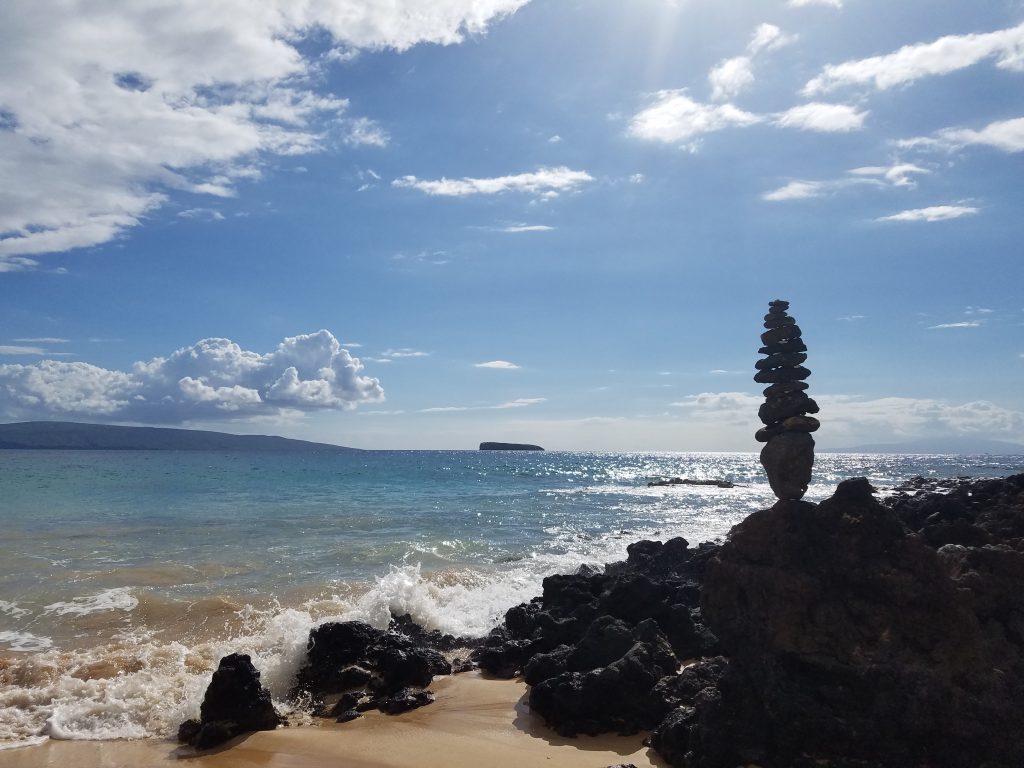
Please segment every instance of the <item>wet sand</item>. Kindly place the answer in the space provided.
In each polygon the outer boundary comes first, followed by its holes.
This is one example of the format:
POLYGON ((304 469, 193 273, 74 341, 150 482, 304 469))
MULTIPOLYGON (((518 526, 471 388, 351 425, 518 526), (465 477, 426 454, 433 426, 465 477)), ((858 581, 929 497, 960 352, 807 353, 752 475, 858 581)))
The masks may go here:
POLYGON ((601 768, 620 763, 631 763, 641 768, 667 765, 641 743, 645 735, 562 738, 545 727, 539 717, 530 713, 525 698, 527 687, 523 682, 486 679, 476 672, 434 680, 435 704, 394 717, 372 711, 356 721, 338 725, 328 720, 324 726, 282 728, 240 737, 219 750, 198 754, 165 740, 91 742, 50 740, 40 746, 0 751, 0 768, 143 768, 176 764, 199 768, 316 768, 323 766, 345 766, 349 768, 522 768, 545 765, 569 768, 601 768))

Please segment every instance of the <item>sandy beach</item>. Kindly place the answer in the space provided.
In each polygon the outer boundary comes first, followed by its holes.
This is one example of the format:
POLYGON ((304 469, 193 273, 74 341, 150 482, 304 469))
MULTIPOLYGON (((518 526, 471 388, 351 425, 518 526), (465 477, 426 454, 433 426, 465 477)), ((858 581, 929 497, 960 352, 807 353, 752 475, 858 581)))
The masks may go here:
POLYGON ((599 768, 620 763, 631 763, 641 768, 668 765, 642 744, 645 735, 563 738, 546 728, 537 716, 530 713, 525 696, 528 687, 522 681, 486 679, 476 672, 434 680, 435 703, 395 717, 371 711, 356 721, 339 725, 328 721, 322 726, 281 728, 275 731, 255 733, 232 741, 225 748, 198 754, 165 740, 121 741, 49 741, 37 747, 0 751, 0 768, 143 768, 171 764, 183 759, 196 768, 308 768, 343 765, 352 768, 401 768, 406 766, 455 768, 486 765, 490 768, 519 768, 546 764, 563 768, 599 768))

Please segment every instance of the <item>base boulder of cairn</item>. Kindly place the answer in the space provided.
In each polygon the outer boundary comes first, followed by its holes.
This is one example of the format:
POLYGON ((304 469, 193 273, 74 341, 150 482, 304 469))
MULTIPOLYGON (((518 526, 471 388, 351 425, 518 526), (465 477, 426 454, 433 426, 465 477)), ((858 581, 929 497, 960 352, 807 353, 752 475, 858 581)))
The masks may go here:
POLYGON ((766 401, 759 410, 759 417, 765 426, 756 433, 755 439, 766 444, 761 452, 760 459, 775 495, 781 500, 801 500, 810 482, 814 458, 814 441, 810 433, 818 429, 820 422, 810 414, 817 413, 819 409, 815 401, 806 395, 807 385, 804 380, 812 373, 803 365, 807 357, 801 329, 787 313, 789 303, 782 300, 771 301, 763 322, 766 330, 761 337, 763 345, 759 351, 767 356, 756 363, 755 383, 770 384, 764 391, 766 401))

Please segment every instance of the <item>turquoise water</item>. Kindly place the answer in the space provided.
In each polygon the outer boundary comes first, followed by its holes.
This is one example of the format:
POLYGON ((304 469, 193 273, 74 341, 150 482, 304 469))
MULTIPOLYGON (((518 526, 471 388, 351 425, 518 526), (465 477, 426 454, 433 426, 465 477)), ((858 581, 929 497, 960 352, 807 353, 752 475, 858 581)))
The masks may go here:
MULTIPOLYGON (((0 451, 0 744, 27 744, 43 738, 132 738, 166 734, 197 708, 210 670, 222 654, 240 649, 253 655, 275 695, 284 696, 311 626, 328 618, 358 618, 385 625, 391 612, 409 612, 424 625, 456 633, 483 634, 513 605, 538 593, 544 575, 623 558, 626 545, 640 538, 684 536, 693 543, 721 537, 747 514, 774 502, 754 454, 428 452, 367 452, 324 455, 145 452, 0 451), (733 481, 735 488, 684 486, 649 488, 647 481, 675 476, 733 481)), ((865 475, 882 488, 916 474, 1000 476, 1024 470, 1022 457, 839 455, 818 455, 810 500, 824 498, 842 478, 865 475)))

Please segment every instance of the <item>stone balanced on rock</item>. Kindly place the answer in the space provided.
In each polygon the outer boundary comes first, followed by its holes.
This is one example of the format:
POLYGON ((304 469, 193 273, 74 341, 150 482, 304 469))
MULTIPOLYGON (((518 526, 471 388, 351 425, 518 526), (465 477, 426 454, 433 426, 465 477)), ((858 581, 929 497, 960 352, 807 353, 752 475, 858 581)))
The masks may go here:
POLYGON ((768 356, 756 362, 755 382, 770 385, 763 390, 766 400, 757 413, 765 426, 757 431, 755 440, 766 443, 759 457, 766 471, 772 491, 782 500, 798 500, 802 498, 810 482, 814 456, 814 441, 810 433, 818 429, 821 423, 810 414, 819 412, 818 404, 805 393, 808 386, 805 381, 812 372, 803 366, 807 358, 801 330, 787 313, 790 304, 782 299, 769 302, 769 309, 764 318, 765 331, 761 336, 762 346, 759 352, 768 356))

